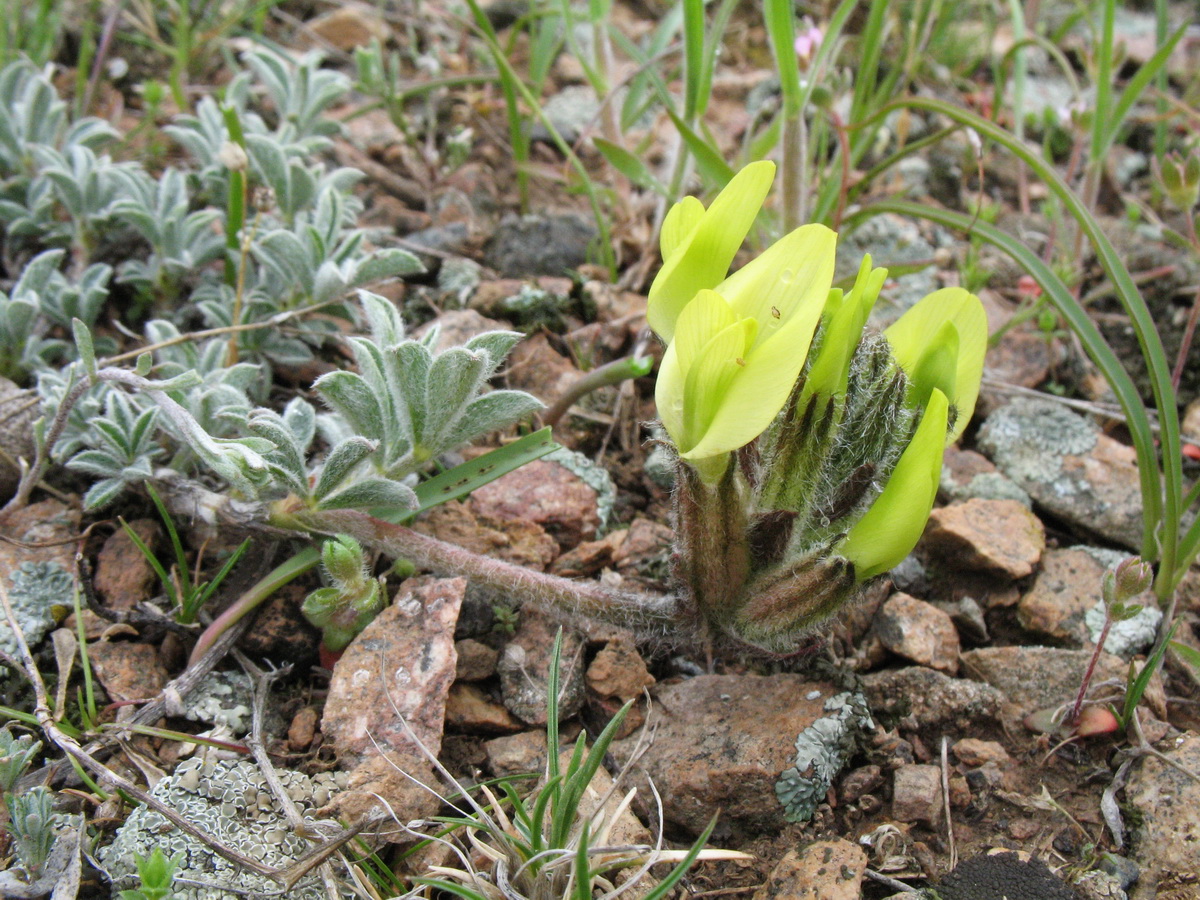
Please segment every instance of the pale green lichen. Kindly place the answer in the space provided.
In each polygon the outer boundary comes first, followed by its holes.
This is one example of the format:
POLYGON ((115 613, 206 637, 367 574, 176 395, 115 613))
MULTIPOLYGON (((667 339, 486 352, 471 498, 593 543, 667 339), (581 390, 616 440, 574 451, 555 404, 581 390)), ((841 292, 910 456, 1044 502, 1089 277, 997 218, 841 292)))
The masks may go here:
MULTIPOLYGON (((276 868, 286 868, 310 850, 310 843, 293 831, 268 789, 264 778, 253 763, 245 761, 211 761, 194 758, 182 762, 171 776, 162 780, 152 789, 152 795, 181 814, 186 820, 246 856, 276 868)), ((114 897, 138 884, 137 859, 146 857, 158 846, 166 856, 180 855, 174 895, 178 900, 238 900, 246 896, 271 896, 279 893, 279 885, 267 878, 242 868, 214 853, 207 845, 176 828, 158 812, 140 806, 130 814, 113 843, 100 851, 99 857, 112 883, 114 897)), ((340 785, 336 776, 325 773, 310 777, 296 771, 278 770, 277 775, 307 826, 316 830, 325 825, 336 831, 336 823, 318 821, 314 810, 326 804, 340 785)), ((287 892, 288 900, 324 900, 325 896, 318 873, 309 873, 287 892)), ((353 896, 347 888, 342 896, 353 896)))
MULTIPOLYGON (((22 563, 13 574, 7 590, 16 620, 29 646, 35 648, 71 607, 74 587, 72 576, 59 563, 44 561, 22 563)), ((0 646, 11 658, 19 658, 19 651, 15 635, 3 617, 0 617, 0 646)), ((0 666, 0 674, 7 670, 0 666)))
POLYGON ((600 520, 598 533, 603 533, 607 528, 613 513, 616 497, 615 486, 609 473, 604 467, 596 465, 591 459, 584 455, 563 447, 548 454, 543 458, 561 465, 594 490, 597 495, 597 510, 600 520))
POLYGON ((776 795, 785 810, 785 818, 791 822, 805 822, 811 818, 817 806, 826 796, 833 781, 853 752, 858 733, 874 727, 864 697, 860 693, 844 692, 827 699, 823 709, 830 714, 817 720, 797 737, 795 744, 797 753, 793 766, 784 771, 775 785, 776 795))
POLYGON ((990 414, 980 431, 978 444, 1006 474, 1020 485, 1026 482, 1052 482, 1061 475, 1063 456, 1079 456, 1087 453, 1096 446, 1099 431, 1091 422, 1058 404, 1046 401, 1030 401, 1018 400, 990 414))
POLYGON ((215 671, 207 675, 188 693, 185 704, 184 715, 191 721, 203 722, 228 728, 231 734, 238 736, 246 734, 250 728, 253 698, 251 681, 244 673, 215 671))

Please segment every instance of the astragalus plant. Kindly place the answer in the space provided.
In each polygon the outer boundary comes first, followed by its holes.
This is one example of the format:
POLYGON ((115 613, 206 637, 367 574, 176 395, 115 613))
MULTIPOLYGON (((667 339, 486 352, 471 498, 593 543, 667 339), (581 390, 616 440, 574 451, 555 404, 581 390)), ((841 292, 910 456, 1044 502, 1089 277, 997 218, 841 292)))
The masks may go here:
POLYGON ((936 495, 944 447, 965 429, 977 398, 987 337, 985 314, 978 299, 961 288, 942 289, 921 300, 880 336, 863 330, 887 273, 864 260, 851 291, 831 290, 836 234, 819 224, 798 227, 730 277, 725 274, 767 195, 775 171, 772 163, 754 163, 741 171, 707 209, 692 197, 674 206, 663 224, 663 266, 649 293, 649 323, 667 344, 656 391, 659 414, 678 459, 675 505, 679 538, 677 571, 693 614, 712 631, 770 651, 786 652, 807 632, 849 602, 863 583, 885 573, 911 551, 922 531, 936 495))

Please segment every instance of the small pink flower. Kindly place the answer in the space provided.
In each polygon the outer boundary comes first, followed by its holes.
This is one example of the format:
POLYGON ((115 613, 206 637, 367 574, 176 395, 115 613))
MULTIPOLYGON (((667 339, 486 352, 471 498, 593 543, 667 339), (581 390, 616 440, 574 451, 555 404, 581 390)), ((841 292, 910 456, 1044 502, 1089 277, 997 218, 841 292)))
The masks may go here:
POLYGON ((804 70, 808 68, 820 47, 823 39, 823 33, 821 29, 807 22, 801 29, 794 40, 794 49, 801 66, 804 70))

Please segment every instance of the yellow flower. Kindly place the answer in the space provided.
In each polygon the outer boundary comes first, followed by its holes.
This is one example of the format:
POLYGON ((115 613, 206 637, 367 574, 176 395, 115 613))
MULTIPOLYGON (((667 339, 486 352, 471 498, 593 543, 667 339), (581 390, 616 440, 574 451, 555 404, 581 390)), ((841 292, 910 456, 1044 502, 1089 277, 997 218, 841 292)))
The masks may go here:
POLYGON ((722 279, 774 177, 772 164, 755 163, 740 172, 706 211, 694 197, 677 204, 664 222, 664 266, 650 291, 648 317, 653 328, 668 342, 655 389, 660 419, 681 455, 709 482, 719 479, 727 467, 729 453, 752 441, 769 425, 785 403, 801 371, 832 282, 836 235, 825 226, 811 225, 794 230, 732 276, 722 279))
POLYGON ((863 581, 892 569, 914 548, 925 527, 938 488, 944 447, 958 438, 970 420, 977 399, 987 342, 987 319, 979 299, 962 288, 949 288, 927 295, 884 332, 896 361, 908 377, 907 404, 924 410, 918 428, 901 455, 881 494, 839 545, 837 552, 854 563, 856 580, 863 581))

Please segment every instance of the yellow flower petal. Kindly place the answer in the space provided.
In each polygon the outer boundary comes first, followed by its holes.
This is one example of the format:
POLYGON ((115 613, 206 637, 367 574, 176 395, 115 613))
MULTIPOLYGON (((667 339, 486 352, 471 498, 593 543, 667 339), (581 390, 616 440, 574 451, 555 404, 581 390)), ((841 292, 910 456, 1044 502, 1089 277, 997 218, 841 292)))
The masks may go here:
POLYGON ((647 320, 652 329, 665 341, 670 342, 673 338, 677 319, 684 308, 701 289, 713 289, 721 282, 759 211, 774 177, 774 164, 765 161, 750 164, 740 171, 718 195, 708 209, 696 219, 696 204, 686 203, 682 211, 676 214, 666 241, 672 249, 651 286, 648 298, 647 320), (694 217, 696 221, 681 240, 679 234, 694 217))
POLYGON ((904 559, 917 543, 924 529, 935 499, 940 475, 949 408, 948 398, 936 387, 932 392, 914 436, 899 458, 883 491, 859 521, 855 524, 835 551, 854 563, 856 579, 863 581, 888 571, 904 559))
POLYGON ((955 395, 948 398, 958 412, 953 427, 947 437, 947 444, 957 439, 970 421, 977 400, 988 336, 986 315, 978 298, 961 288, 948 288, 934 292, 918 302, 884 332, 899 365, 909 374, 915 370, 929 347, 932 338, 940 333, 945 322, 952 322, 959 339, 954 382, 955 395))

